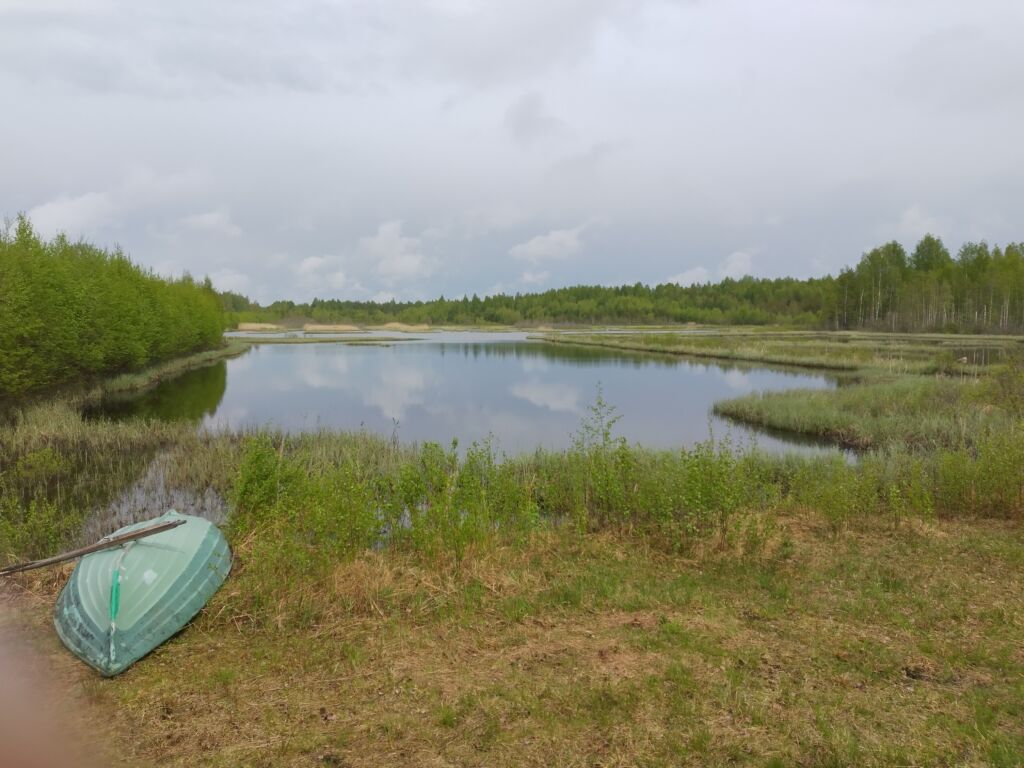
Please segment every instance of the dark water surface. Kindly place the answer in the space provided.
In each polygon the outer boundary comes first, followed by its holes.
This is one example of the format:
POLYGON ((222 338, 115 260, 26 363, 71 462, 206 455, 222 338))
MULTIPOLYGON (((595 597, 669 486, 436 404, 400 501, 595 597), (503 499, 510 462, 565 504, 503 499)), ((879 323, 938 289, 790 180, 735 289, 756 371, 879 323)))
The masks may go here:
POLYGON ((836 382, 824 375, 752 366, 531 342, 522 334, 444 334, 428 334, 387 346, 358 346, 336 343, 258 344, 242 356, 187 373, 132 399, 105 403, 101 414, 117 418, 136 416, 193 420, 209 429, 267 426, 293 432, 323 429, 365 430, 409 442, 458 440, 463 447, 491 436, 498 451, 510 453, 568 447, 600 390, 621 417, 615 431, 633 443, 658 448, 689 446, 713 436, 755 443, 766 450, 830 451, 817 443, 793 437, 762 433, 731 424, 711 414, 712 403, 756 391, 834 387, 836 382))

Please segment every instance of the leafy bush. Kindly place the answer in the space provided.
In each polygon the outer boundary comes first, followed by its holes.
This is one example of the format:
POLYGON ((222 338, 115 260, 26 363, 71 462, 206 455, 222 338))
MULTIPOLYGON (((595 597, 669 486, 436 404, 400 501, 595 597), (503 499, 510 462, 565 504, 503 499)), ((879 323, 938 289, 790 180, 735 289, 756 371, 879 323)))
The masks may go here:
POLYGON ((109 252, 81 242, 72 243, 61 234, 48 243, 39 238, 24 215, 12 227, 0 229, 0 396, 11 395, 93 374, 137 370, 146 364, 220 344, 223 330, 223 317, 218 297, 209 283, 200 286, 187 276, 179 280, 164 280, 134 265, 121 251, 109 252))

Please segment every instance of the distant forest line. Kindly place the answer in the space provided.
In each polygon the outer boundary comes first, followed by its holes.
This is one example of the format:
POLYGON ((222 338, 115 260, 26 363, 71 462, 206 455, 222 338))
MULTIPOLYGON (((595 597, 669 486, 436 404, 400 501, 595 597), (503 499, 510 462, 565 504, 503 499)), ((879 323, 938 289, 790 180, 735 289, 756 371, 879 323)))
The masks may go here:
POLYGON ((240 294, 228 292, 220 294, 229 326, 242 322, 295 322, 373 324, 392 322, 439 325, 497 324, 506 325, 573 324, 665 324, 690 323, 758 325, 776 324, 838 330, 869 330, 1024 333, 1024 242, 992 247, 985 242, 967 242, 954 257, 939 238, 926 234, 909 254, 899 242, 892 241, 866 252, 855 267, 843 269, 838 276, 804 279, 746 277, 684 287, 670 282, 652 287, 640 283, 623 287, 577 286, 532 293, 385 303, 317 298, 307 304, 281 300, 261 307, 240 294))
POLYGON ((153 363, 222 344, 224 316, 219 297, 208 280, 201 285, 188 277, 168 281, 134 264, 120 251, 107 251, 82 242, 71 242, 61 234, 47 242, 36 234, 27 218, 21 215, 11 227, 0 227, 0 396, 18 395, 38 388, 75 381, 94 375, 134 371, 153 363))
POLYGON ((209 279, 165 279, 135 264, 119 250, 109 251, 60 235, 46 242, 23 215, 10 226, 0 228, 0 397, 95 375, 132 371, 160 361, 220 345, 223 329, 241 322, 379 324, 393 321, 413 325, 671 324, 778 325, 839 330, 868 330, 1024 333, 1024 242, 992 247, 984 242, 966 242, 954 257, 938 237, 924 236, 910 254, 895 240, 866 252, 855 267, 842 270, 839 275, 808 279, 747 277, 697 285, 574 286, 537 293, 382 303, 319 298, 304 304, 281 300, 263 307, 236 293, 215 291, 209 279))

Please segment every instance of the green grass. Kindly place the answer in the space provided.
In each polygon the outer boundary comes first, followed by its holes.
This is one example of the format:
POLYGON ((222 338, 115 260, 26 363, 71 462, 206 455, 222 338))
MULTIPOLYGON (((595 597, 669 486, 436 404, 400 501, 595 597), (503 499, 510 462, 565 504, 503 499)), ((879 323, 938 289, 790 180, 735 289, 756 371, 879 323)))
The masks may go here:
MULTIPOLYGON (((293 765, 451 764, 466 765, 847 765, 1020 764, 1024 759, 1024 667, 1019 640, 1024 604, 1024 437, 1021 426, 1024 380, 1011 364, 998 363, 977 378, 858 372, 861 382, 832 392, 796 393, 751 420, 789 412, 803 431, 847 419, 852 433, 881 447, 852 464, 838 458, 773 457, 726 445, 660 452, 629 445, 615 435, 616 411, 599 397, 568 450, 501 459, 487 446, 406 446, 363 433, 199 433, 190 425, 145 421, 85 421, 72 400, 27 407, 0 431, 0 551, 6 559, 50 553, 75 534, 83 517, 133 483, 157 455, 169 488, 215 491, 229 500, 233 512, 225 528, 236 556, 231 578, 191 627, 119 678, 102 682, 75 665, 66 673, 87 726, 104 735, 122 764, 293 765)), ((36 639, 42 654, 59 653, 49 614, 59 577, 27 574, 15 582, 23 600, 13 621, 36 639)))
POLYGON ((871 370, 895 374, 918 373, 975 373, 992 364, 1002 362, 1010 354, 1024 350, 1022 337, 998 336, 966 336, 935 334, 895 334, 848 332, 718 330, 712 331, 702 329, 698 332, 599 334, 548 334, 541 337, 548 342, 691 356, 797 366, 849 372, 871 370))
POLYGON ((220 347, 173 359, 147 368, 139 372, 124 374, 106 379, 97 387, 91 390, 87 396, 90 400, 98 396, 140 392, 155 386, 162 381, 173 378, 189 370, 206 366, 223 359, 239 356, 246 353, 252 345, 247 341, 235 339, 227 339, 220 347))
MULTIPOLYGON (((456 568, 412 551, 362 552, 339 561, 306 586, 321 609, 312 622, 299 628, 289 619, 253 622, 245 595, 256 552, 236 543, 237 572, 194 625, 120 678, 98 682, 82 671, 83 688, 77 699, 93 726, 115 747, 121 764, 292 765, 323 764, 372 765, 384 754, 401 764, 512 765, 594 764, 617 765, 770 765, 1015 764, 1024 758, 1018 627, 1006 618, 1023 610, 1019 553, 1024 547, 1020 526, 981 521, 916 522, 895 530, 880 518, 860 519, 838 538, 811 513, 780 513, 772 539, 756 555, 712 549, 680 556, 627 533, 540 532, 517 544, 489 547, 456 568)), ((29 630, 37 625, 43 652, 57 651, 45 607, 21 614, 29 630)))
POLYGON ((895 445, 924 450, 970 445, 994 431, 1012 431, 1021 419, 1014 405, 1004 402, 988 380, 964 379, 945 377, 906 376, 898 378, 874 378, 830 390, 759 393, 716 403, 714 413, 749 424, 822 437, 842 445, 859 449, 882 448, 895 445))
POLYGON ((999 433, 1017 437, 1024 414, 1021 394, 1024 390, 1024 348, 1020 337, 803 332, 730 330, 717 332, 604 335, 562 334, 543 338, 556 343, 825 369, 840 372, 839 386, 834 390, 791 390, 773 393, 758 393, 714 404, 714 413, 750 425, 819 437, 854 449, 891 449, 923 451, 972 447, 988 435, 999 433))

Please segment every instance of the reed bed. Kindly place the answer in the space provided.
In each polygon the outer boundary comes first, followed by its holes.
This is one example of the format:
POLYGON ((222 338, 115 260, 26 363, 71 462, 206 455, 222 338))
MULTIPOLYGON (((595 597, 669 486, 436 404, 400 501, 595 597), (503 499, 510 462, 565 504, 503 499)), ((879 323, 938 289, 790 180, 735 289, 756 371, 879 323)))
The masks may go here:
MULTIPOLYGON (((365 434, 163 434, 169 483, 191 487, 216 486, 230 497, 234 511, 226 526, 236 558, 231 578, 192 627, 114 682, 75 677, 84 718, 115 748, 121 764, 303 765, 309 763, 371 765, 383 753, 399 764, 552 765, 583 756, 588 762, 621 765, 736 764, 1014 764, 1024 758, 1018 645, 1021 598, 1024 440, 994 431, 971 448, 939 449, 926 456, 895 449, 868 455, 854 466, 840 459, 776 458, 724 445, 648 452, 614 436, 614 412, 598 406, 570 451, 501 459, 487 447, 407 446, 365 434)), ((137 451, 147 423, 84 424, 60 410, 37 415, 68 443, 98 428, 103 452, 137 451)), ((26 576, 20 587, 39 598, 18 619, 46 653, 58 653, 48 617, 56 580, 26 576)), ((37 515, 30 525, 58 537, 61 518, 37 515)), ((5 469, 5 479, 31 484, 24 465, 5 469)), ((11 444, 30 453, 39 445, 24 436, 11 444)), ((0 525, 4 548, 17 544, 0 525)))
POLYGON ((988 366, 1002 362, 1009 356, 1024 350, 1021 337, 933 335, 907 335, 846 332, 755 332, 732 331, 632 334, 559 334, 543 336, 544 340, 550 342, 701 357, 797 366, 847 372, 882 371, 892 374, 935 373, 977 374, 988 366))
MULTIPOLYGON (((1004 361, 973 374, 896 376, 877 368, 857 368, 856 382, 833 391, 745 399, 758 424, 773 418, 805 433, 846 424, 849 443, 872 446, 854 464, 840 458, 769 456, 728 442, 660 452, 629 444, 615 434, 616 410, 598 396, 567 451, 501 457, 488 445, 407 445, 365 433, 201 432, 188 423, 87 420, 73 397, 26 407, 0 429, 0 560, 51 553, 74 535, 84 516, 137 480, 156 456, 168 487, 220 493, 232 510, 225 526, 236 558, 231 579, 192 626, 118 680, 97 682, 82 672, 75 687, 85 717, 127 764, 297 765, 448 764, 767 765, 1020 764, 1024 757, 1019 616, 1024 615, 1024 375, 1004 361)), ((16 586, 36 599, 16 619, 46 653, 58 653, 48 614, 60 578, 27 575, 16 586)))

